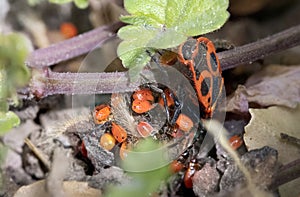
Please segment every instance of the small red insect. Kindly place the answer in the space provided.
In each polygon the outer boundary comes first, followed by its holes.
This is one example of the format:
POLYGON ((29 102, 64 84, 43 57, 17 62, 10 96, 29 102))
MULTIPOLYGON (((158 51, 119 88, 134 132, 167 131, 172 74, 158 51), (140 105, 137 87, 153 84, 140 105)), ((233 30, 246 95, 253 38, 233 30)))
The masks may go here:
POLYGON ((112 134, 116 140, 120 143, 124 142, 127 138, 127 134, 126 130, 119 125, 113 122, 112 123, 112 134))
POLYGON ((109 133, 105 133, 101 136, 100 141, 100 146, 109 151, 114 147, 116 143, 116 139, 109 133))
POLYGON ((66 38, 70 38, 76 36, 77 34, 77 29, 75 25, 71 23, 67 22, 63 23, 60 26, 60 31, 62 35, 66 38))
POLYGON ((132 110, 137 113, 140 114, 145 113, 152 109, 152 105, 149 101, 145 100, 141 100, 135 99, 134 101, 133 99, 132 106, 132 110))
POLYGON ((182 153, 179 157, 179 158, 173 161, 170 166, 171 168, 171 172, 176 173, 182 170, 185 166, 185 161, 188 159, 189 155, 189 149, 188 149, 182 153))
POLYGON ((145 88, 137 91, 133 94, 132 110, 137 113, 140 114, 147 112, 152 109, 152 103, 154 102, 154 98, 150 89, 145 88))
POLYGON ((151 135, 151 134, 154 130, 152 126, 147 122, 143 121, 140 121, 137 126, 137 130, 140 135, 145 138, 151 135))
POLYGON ((141 89, 136 91, 132 96, 134 100, 137 99, 142 101, 146 100, 152 102, 154 101, 154 98, 152 93, 150 89, 146 88, 145 89, 141 89))
POLYGON ((192 159, 188 162, 188 166, 186 168, 187 162, 185 161, 190 158, 191 148, 192 148, 191 146, 179 156, 179 158, 171 163, 171 172, 176 173, 182 170, 182 169, 186 169, 186 170, 183 177, 183 182, 186 188, 192 188, 193 185, 192 178, 194 175, 196 171, 200 170, 200 165, 197 161, 196 159, 192 159))
POLYGON ((189 163, 189 165, 187 170, 184 175, 184 184, 186 188, 192 188, 193 186, 192 177, 194 176, 195 172, 199 170, 200 169, 200 165, 197 163, 196 159, 192 159, 189 163))
POLYGON ((184 168, 184 164, 181 162, 177 160, 175 160, 170 164, 171 170, 172 173, 176 173, 180 171, 184 168))
POLYGON ((96 124, 102 124, 107 121, 111 112, 111 109, 109 105, 105 104, 101 104, 101 105, 96 106, 94 110, 94 120, 96 124))
POLYGON ((192 129, 193 125, 193 121, 187 116, 183 114, 180 114, 177 119, 176 122, 176 123, 179 127, 179 129, 185 132, 189 132, 192 129))
POLYGON ((184 135, 184 131, 181 130, 177 124, 176 124, 169 130, 171 131, 170 134, 173 138, 179 138, 183 136, 184 135))
POLYGON ((243 141, 241 137, 237 135, 233 135, 235 136, 230 137, 229 142, 231 146, 234 150, 236 150, 241 147, 241 146, 243 143, 243 141))

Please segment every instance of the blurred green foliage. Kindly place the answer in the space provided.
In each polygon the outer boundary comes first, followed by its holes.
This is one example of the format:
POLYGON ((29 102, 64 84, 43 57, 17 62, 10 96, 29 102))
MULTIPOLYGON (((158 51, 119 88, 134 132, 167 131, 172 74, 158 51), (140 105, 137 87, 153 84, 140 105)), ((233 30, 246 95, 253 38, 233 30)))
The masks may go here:
MULTIPOLYGON (((1 142, 0 145, 0 164, 1 164, 3 163, 6 156, 7 151, 7 147, 5 147, 1 142)), ((3 185, 3 176, 2 169, 0 169, 0 193, 1 193, 3 185)))
POLYGON ((106 196, 113 197, 117 197, 121 196, 126 197, 138 196, 140 197, 145 196, 149 196, 158 190, 162 183, 163 185, 165 181, 170 175, 169 162, 164 153, 164 149, 161 149, 161 145, 155 141, 151 139, 146 139, 141 141, 138 145, 133 151, 128 153, 128 155, 122 164, 122 168, 126 170, 128 175, 132 177, 132 181, 124 185, 120 186, 110 186, 107 191, 106 196))
POLYGON ((17 89, 21 87, 26 85, 29 81, 30 73, 28 69, 24 63, 26 58, 28 54, 32 49, 32 45, 28 38, 21 34, 15 33, 10 33, 12 34, 4 35, 0 34, 0 135, 2 135, 13 127, 18 125, 21 121, 19 119, 13 112, 9 111, 9 103, 14 105, 18 105, 17 89))
POLYGON ((44 0, 27 0, 27 1, 30 6, 34 6, 37 5, 42 1, 44 0))
POLYGON ((72 2, 74 2, 77 7, 82 9, 87 8, 89 4, 88 1, 89 0, 49 0, 49 2, 58 4, 62 4, 72 2))
POLYGON ((0 136, 4 134, 8 131, 14 127, 18 126, 20 124, 20 120, 18 116, 14 113, 11 111, 7 111, 6 113, 4 112, 0 112, 0 136))

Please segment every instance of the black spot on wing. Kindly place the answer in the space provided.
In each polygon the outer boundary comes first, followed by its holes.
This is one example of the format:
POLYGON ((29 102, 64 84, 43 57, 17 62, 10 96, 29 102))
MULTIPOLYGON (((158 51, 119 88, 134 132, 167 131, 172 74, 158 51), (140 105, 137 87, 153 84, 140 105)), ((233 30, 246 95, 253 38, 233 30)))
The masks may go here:
POLYGON ((209 92, 209 91, 211 84, 210 78, 207 77, 205 78, 204 79, 201 83, 201 92, 202 96, 206 96, 209 92))

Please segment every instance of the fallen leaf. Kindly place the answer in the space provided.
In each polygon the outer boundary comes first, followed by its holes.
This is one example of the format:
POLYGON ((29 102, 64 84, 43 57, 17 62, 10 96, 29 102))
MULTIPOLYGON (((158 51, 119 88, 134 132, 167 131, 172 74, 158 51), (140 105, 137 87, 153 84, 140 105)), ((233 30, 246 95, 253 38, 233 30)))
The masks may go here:
POLYGON ((235 92, 227 102, 227 111, 240 112, 248 112, 248 107, 249 103, 256 103, 264 107, 276 105, 285 106, 291 108, 296 108, 297 104, 300 103, 300 66, 286 66, 272 65, 265 68, 265 69, 249 78, 244 86, 240 85, 235 92))
MULTIPOLYGON (((66 181, 64 182, 63 183, 63 187, 65 194, 65 196, 82 197, 100 197, 101 195, 101 191, 93 188, 89 187, 87 182, 66 181)), ((41 180, 29 185, 21 187, 15 194, 14 197, 38 197, 42 196, 46 197, 50 197, 50 196, 45 190, 45 180, 41 180)))
MULTIPOLYGON (((300 104, 295 109, 291 109, 286 107, 282 107, 276 106, 265 109, 251 109, 249 110, 252 117, 249 123, 245 128, 244 141, 249 150, 260 148, 264 146, 269 146, 278 150, 278 159, 280 163, 286 164, 296 159, 300 158, 300 151, 299 147, 292 143, 286 142, 281 140, 280 133, 285 133, 294 137, 300 138, 300 131, 299 133, 300 124, 299 120, 300 114, 300 104)), ((296 196, 300 194, 300 190, 297 191, 294 186, 290 185, 290 182, 278 188, 282 196, 296 196)), ((298 178, 298 183, 296 184, 300 185, 300 181, 298 178)))
POLYGON ((248 97, 246 87, 242 85, 239 85, 237 89, 235 91, 233 95, 229 96, 228 100, 227 101, 226 111, 235 112, 247 113, 249 109, 248 97))

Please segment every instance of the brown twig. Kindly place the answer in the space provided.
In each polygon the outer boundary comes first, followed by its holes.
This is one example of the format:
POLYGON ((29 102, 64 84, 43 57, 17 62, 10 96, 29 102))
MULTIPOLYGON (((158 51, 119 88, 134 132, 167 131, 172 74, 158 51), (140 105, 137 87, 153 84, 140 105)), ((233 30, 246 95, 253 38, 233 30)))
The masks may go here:
MULTIPOLYGON (((97 94, 119 92, 133 91, 137 88, 137 84, 130 84, 128 87, 128 72, 108 73, 78 73, 74 74, 70 73, 62 73, 48 72, 47 73, 38 77, 33 77, 31 84, 31 88, 29 91, 38 97, 43 97, 55 94, 88 94, 92 93, 97 94), (96 88, 94 86, 98 84, 96 88)), ((96 46, 100 47, 99 43, 103 43, 114 35, 109 32, 115 31, 125 24, 117 23, 116 24, 99 28, 70 40, 64 41, 50 47, 34 51, 29 57, 26 62, 30 67, 40 68, 58 63, 72 58, 85 53, 91 50, 96 46)), ((300 44, 300 25, 299 25, 255 42, 226 51, 218 53, 221 65, 223 70, 231 69, 239 65, 239 64, 250 63, 265 56, 296 46, 300 44)), ((142 71, 142 75, 148 75, 147 71, 142 71)))
POLYGON ((107 41, 112 38, 116 36, 117 30, 125 24, 118 22, 114 24, 109 26, 102 26, 86 33, 82 34, 70 39, 52 45, 46 48, 42 48, 32 52, 26 60, 25 63, 28 67, 41 68, 59 63, 87 53, 92 50, 100 47, 107 41))
POLYGON ((288 29, 273 35, 257 41, 252 43, 248 44, 226 51, 218 53, 218 58, 219 56, 221 67, 222 65, 222 70, 230 69, 242 64, 246 63, 250 63, 269 55, 273 53, 285 50, 291 48, 300 44, 300 25, 296 26, 288 29))
POLYGON ((44 165, 49 171, 50 168, 50 164, 48 160, 47 160, 45 156, 31 141, 27 138, 26 137, 24 141, 25 143, 36 156, 44 165))
MULTIPOLYGON (((131 82, 129 81, 128 72, 121 72, 99 73, 64 73, 52 72, 49 68, 45 68, 42 70, 34 70, 33 78, 31 80, 30 91, 38 98, 43 98, 51 95, 60 94, 64 94, 68 95, 73 94, 105 94, 121 92, 128 92, 136 90, 139 86, 141 81, 131 82)), ((155 82, 153 78, 152 72, 148 70, 143 70, 141 74, 148 79, 148 83, 149 81, 155 82)), ((24 95, 24 92, 20 93, 24 95)))
POLYGON ((293 144, 298 145, 300 145, 300 139, 293 136, 291 136, 285 133, 280 133, 280 135, 281 139, 293 144))
POLYGON ((289 182, 300 177, 300 159, 295 160, 283 166, 279 169, 277 174, 273 182, 269 188, 271 189, 269 190, 276 190, 279 186, 289 182))
MULTIPOLYGON (((26 64, 31 67, 39 68, 52 65, 75 57, 86 53, 92 50, 96 47, 100 47, 102 42, 103 43, 114 36, 118 29, 124 25, 123 23, 119 22, 109 26, 100 27, 71 39, 52 45, 46 48, 36 50, 26 59, 26 64)), ((282 51, 286 49, 291 48, 300 44, 300 25, 298 25, 263 39, 226 51, 218 53, 218 56, 223 70, 231 69, 241 64, 250 63, 276 52, 282 51)))

